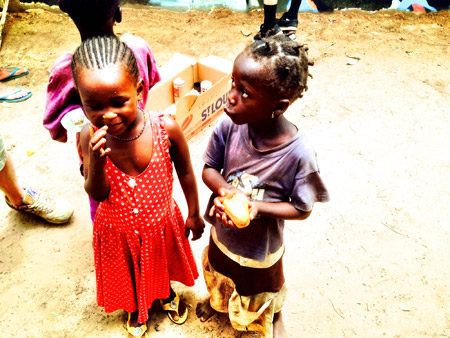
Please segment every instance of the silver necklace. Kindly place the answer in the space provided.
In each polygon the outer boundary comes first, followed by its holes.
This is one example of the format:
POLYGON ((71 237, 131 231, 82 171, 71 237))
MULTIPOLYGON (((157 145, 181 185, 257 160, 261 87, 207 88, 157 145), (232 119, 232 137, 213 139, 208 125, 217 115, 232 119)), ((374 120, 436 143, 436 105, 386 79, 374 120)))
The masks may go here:
POLYGON ((133 141, 139 138, 143 133, 146 127, 146 116, 144 111, 140 108, 137 108, 142 112, 144 120, 143 126, 141 130, 138 135, 135 136, 131 138, 122 138, 114 135, 110 135, 114 138, 120 141, 124 142, 128 142, 133 141))

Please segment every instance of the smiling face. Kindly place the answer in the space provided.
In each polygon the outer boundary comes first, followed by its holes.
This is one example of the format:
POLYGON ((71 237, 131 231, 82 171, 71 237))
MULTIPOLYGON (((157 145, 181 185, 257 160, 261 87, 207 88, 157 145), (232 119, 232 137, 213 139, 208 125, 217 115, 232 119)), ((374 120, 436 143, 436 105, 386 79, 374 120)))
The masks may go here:
POLYGON ((265 83, 265 70, 262 65, 252 58, 246 55, 241 53, 236 59, 233 66, 232 79, 232 85, 228 97, 228 101, 224 109, 226 113, 232 120, 235 124, 242 124, 260 122, 271 119, 272 113, 276 108, 278 100, 276 95, 265 83))
POLYGON ((141 98, 143 89, 143 81, 141 80, 137 83, 129 74, 126 68, 120 64, 114 64, 102 69, 80 69, 76 79, 77 87, 86 115, 93 125, 99 128, 105 125, 108 126, 108 133, 112 135, 119 136, 128 133, 134 128, 137 115, 138 100, 141 98))

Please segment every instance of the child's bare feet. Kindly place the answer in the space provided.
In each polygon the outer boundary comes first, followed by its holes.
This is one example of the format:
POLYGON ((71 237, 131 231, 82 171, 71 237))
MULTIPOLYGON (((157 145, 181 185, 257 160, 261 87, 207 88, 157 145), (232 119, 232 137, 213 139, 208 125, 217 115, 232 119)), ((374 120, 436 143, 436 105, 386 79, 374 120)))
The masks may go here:
POLYGON ((287 333, 285 329, 284 323, 282 317, 281 311, 277 313, 275 313, 273 323, 273 337, 275 338, 279 338, 288 337, 287 333))
POLYGON ((199 318, 201 322, 205 322, 215 314, 217 312, 211 307, 210 302, 210 297, 207 297, 206 299, 198 303, 196 309, 196 314, 198 318, 199 318))
POLYGON ((147 329, 146 323, 142 324, 138 324, 138 311, 136 311, 132 313, 128 313, 128 318, 126 328, 127 326, 127 337, 130 338, 140 338, 147 337, 146 333, 147 329))

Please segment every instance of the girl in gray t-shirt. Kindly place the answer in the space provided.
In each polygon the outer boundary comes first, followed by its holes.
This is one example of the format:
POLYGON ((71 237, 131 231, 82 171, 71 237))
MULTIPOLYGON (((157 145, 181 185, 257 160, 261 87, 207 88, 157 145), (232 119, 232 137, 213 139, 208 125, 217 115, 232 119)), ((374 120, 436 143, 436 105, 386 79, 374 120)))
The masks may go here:
POLYGON ((246 47, 234 62, 231 87, 225 109, 226 115, 214 130, 204 156, 203 181, 213 192, 207 208, 205 219, 212 224, 210 243, 203 257, 203 270, 210 297, 197 306, 197 316, 204 322, 216 312, 228 312, 232 326, 239 331, 257 331, 270 338, 275 332, 285 332, 281 316, 281 309, 286 295, 282 259, 284 252, 283 236, 284 220, 304 220, 310 215, 314 203, 328 201, 328 193, 321 179, 314 150, 304 135, 283 114, 292 102, 301 97, 307 88, 308 60, 305 47, 294 41, 276 37, 257 41, 246 47), (249 200, 251 222, 246 228, 237 228, 224 211, 223 200, 233 194, 245 194, 249 200))

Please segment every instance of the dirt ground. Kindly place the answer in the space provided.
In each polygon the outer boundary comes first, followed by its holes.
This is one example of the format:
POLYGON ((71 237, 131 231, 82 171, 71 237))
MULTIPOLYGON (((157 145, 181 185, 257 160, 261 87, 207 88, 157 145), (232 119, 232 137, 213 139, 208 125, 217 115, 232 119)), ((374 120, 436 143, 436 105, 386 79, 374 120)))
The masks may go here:
MULTIPOLYGON (((288 332, 293 337, 450 337, 450 257, 449 253, 450 185, 449 113, 450 101, 450 12, 418 14, 393 11, 367 12, 348 10, 325 14, 301 13, 298 39, 309 44, 314 65, 308 93, 289 108, 287 117, 305 131, 315 145, 323 178, 331 193, 331 203, 317 204, 310 218, 301 222, 288 221, 286 231, 285 274, 289 291, 283 312, 288 332), (356 64, 348 65, 351 56, 360 58, 356 64)), ((26 66, 31 74, 8 83, 32 89, 34 95, 25 102, 0 105, 1 133, 14 161, 21 183, 70 200, 77 207, 71 223, 63 226, 51 226, 33 216, 17 213, 0 202, 0 337, 123 337, 125 314, 121 310, 108 315, 96 305, 94 263, 91 242, 92 230, 82 178, 79 174, 73 136, 66 145, 54 142, 42 125, 46 85, 53 62, 62 52, 74 50, 80 41, 76 28, 66 15, 56 11, 40 9, 7 17, 0 57, 0 65, 26 66)), ((158 65, 164 65, 176 51, 198 59, 214 54, 232 60, 250 40, 262 21, 262 12, 239 13, 226 10, 171 12, 158 8, 129 6, 124 9, 124 21, 115 27, 118 34, 129 32, 145 38, 153 49, 158 65)), ((184 326, 173 325, 158 305, 154 306, 148 325, 150 337, 256 337, 250 333, 238 333, 232 329, 225 315, 217 315, 203 325, 194 314, 196 303, 207 293, 201 276, 194 288, 175 285, 192 308, 184 326)), ((211 130, 210 126, 189 141, 203 208, 210 192, 201 181, 202 153, 211 130)), ((202 239, 192 244, 198 263, 209 234, 208 230, 202 239)), ((176 185, 175 196, 185 214, 186 209, 180 187, 176 185)))

